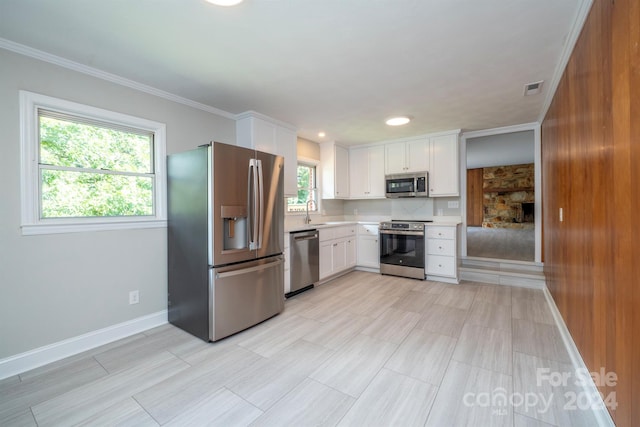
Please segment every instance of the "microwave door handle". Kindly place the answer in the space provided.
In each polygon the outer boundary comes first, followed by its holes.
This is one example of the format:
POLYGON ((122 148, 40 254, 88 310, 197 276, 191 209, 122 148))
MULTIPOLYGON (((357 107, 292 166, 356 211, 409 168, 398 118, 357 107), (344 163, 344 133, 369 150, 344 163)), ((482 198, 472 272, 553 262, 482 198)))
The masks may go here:
POLYGON ((264 229, 264 185, 262 161, 258 159, 256 161, 257 165, 256 174, 258 185, 258 189, 259 193, 258 197, 259 203, 259 215, 257 228, 258 230, 258 239, 257 248, 261 250, 262 246, 264 229))

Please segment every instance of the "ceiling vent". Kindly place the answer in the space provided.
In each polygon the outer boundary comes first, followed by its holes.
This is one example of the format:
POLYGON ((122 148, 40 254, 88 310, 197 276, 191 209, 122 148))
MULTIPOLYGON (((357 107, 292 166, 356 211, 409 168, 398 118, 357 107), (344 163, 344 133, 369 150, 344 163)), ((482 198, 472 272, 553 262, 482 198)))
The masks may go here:
POLYGON ((542 86, 544 81, 540 81, 536 82, 530 83, 524 86, 524 96, 539 94, 541 91, 542 86))

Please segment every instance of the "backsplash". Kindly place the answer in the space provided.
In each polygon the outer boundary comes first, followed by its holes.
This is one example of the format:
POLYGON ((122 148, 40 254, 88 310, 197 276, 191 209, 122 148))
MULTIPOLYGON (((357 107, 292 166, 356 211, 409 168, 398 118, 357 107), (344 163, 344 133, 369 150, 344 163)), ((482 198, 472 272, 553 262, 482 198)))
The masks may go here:
MULTIPOLYGON (((353 200, 338 200, 326 199, 321 201, 319 213, 310 213, 311 223, 319 223, 331 221, 368 221, 375 222, 398 219, 446 221, 461 222, 460 208, 448 208, 449 202, 454 201, 459 203, 460 199, 456 197, 450 198, 413 198, 391 199, 353 200)), ((304 213, 285 215, 285 229, 290 229, 304 225, 304 213)))

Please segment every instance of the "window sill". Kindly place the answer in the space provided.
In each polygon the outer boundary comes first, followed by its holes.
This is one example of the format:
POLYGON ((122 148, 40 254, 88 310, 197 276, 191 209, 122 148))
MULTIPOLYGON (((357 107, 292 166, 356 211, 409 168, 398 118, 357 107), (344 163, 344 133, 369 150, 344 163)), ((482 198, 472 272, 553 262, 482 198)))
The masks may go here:
MULTIPOLYGON (((291 212, 285 212, 285 215, 292 216, 305 216, 307 212, 303 211, 293 211, 291 212)), ((309 211, 309 215, 319 215, 319 212, 317 211, 309 211)))
POLYGON ((143 220, 141 221, 124 221, 102 222, 80 223, 34 224, 20 226, 22 230, 22 235, 33 235, 56 234, 80 232, 108 231, 117 230, 139 229, 160 228, 167 228, 167 220, 143 220))

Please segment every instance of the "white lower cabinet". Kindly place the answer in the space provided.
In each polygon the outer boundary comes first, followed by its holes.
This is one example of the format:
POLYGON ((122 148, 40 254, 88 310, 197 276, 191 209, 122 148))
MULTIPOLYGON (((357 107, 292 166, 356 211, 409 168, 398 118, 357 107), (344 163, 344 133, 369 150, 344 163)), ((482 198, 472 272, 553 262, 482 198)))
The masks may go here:
POLYGON ((356 243, 356 225, 350 225, 321 229, 319 231, 320 248, 319 255, 319 269, 320 281, 326 278, 355 267, 357 254, 356 243))
POLYGON ((370 268, 375 269, 379 269, 379 239, 378 224, 358 224, 357 249, 357 263, 358 267, 370 268))
POLYGON ((426 268, 427 280, 433 280, 458 283, 458 238, 460 225, 428 225, 426 231, 426 268))
POLYGON ((326 242, 320 242, 319 253, 319 276, 320 280, 324 279, 332 274, 333 267, 332 260, 333 256, 332 249, 333 243, 330 241, 326 242))
POLYGON ((332 242, 332 268, 333 272, 338 272, 346 268, 347 264, 346 241, 342 240, 332 242))
POLYGON ((351 237, 346 241, 346 267, 351 268, 355 267, 357 263, 357 240, 355 235, 351 237))

